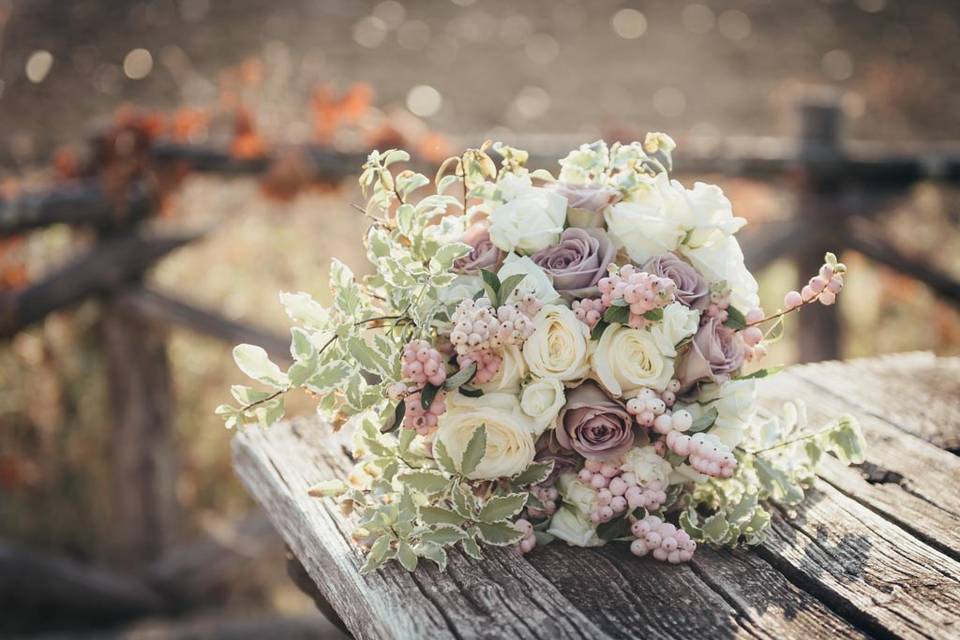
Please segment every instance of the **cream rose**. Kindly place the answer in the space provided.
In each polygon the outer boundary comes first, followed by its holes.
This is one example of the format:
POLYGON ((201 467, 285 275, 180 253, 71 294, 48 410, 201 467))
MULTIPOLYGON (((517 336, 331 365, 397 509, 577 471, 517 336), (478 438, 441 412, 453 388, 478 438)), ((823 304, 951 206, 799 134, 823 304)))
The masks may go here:
POLYGON ((632 260, 641 264, 654 257, 677 249, 685 236, 679 222, 672 214, 680 197, 664 174, 661 174, 634 191, 629 201, 621 202, 607 208, 604 213, 608 231, 617 243, 625 249, 632 260))
POLYGON ((673 357, 677 356, 676 345, 686 338, 695 334, 698 328, 700 315, 698 311, 680 303, 676 302, 664 307, 662 320, 653 324, 650 330, 651 335, 662 353, 666 356, 673 357))
POLYGON ((490 393, 478 398, 470 398, 457 394, 449 394, 447 401, 447 411, 439 417, 436 439, 442 442, 453 459, 460 460, 475 429, 481 425, 486 426, 486 446, 485 455, 477 467, 468 477, 472 479, 495 479, 514 475, 524 470, 533 460, 535 455, 534 434, 535 428, 529 417, 521 411, 516 395, 504 393, 490 393))
POLYGON ((650 332, 645 329, 635 329, 617 324, 608 327, 604 332, 592 355, 592 366, 596 380, 613 396, 631 396, 642 388, 647 387, 660 391, 665 389, 674 372, 674 363, 672 358, 664 356, 650 332))
POLYGON ((594 511, 597 506, 596 500, 597 492, 592 488, 581 482, 577 478, 577 474, 570 472, 562 474, 557 481, 556 486, 563 499, 564 503, 573 507, 582 513, 588 514, 594 511))
POLYGON ((496 207, 491 214, 490 238, 494 245, 507 252, 534 253, 556 243, 562 230, 566 218, 567 200, 561 194, 543 188, 531 187, 521 191, 511 199, 496 207))
POLYGON ((557 417, 565 402, 564 386, 559 380, 552 378, 541 378, 533 381, 524 387, 521 395, 520 402, 521 409, 531 418, 537 427, 537 434, 541 433, 548 428, 554 426, 557 417))
POLYGON ((527 372, 526 364, 519 348, 514 345, 510 345, 503 350, 501 365, 496 375, 488 382, 477 386, 486 393, 492 393, 499 392, 515 394, 519 391, 521 381, 527 372))
POLYGON ((578 320, 569 308, 558 305, 545 305, 533 319, 534 333, 524 342, 523 355, 531 372, 543 378, 552 378, 562 381, 566 381, 582 379, 589 372, 588 351, 589 331, 586 325, 578 320))
POLYGON ((715 384, 703 385, 699 399, 705 409, 716 408, 718 415, 717 419, 709 433, 716 436, 727 446, 735 447, 743 441, 751 422, 757 414, 756 398, 757 394, 755 379, 729 381, 720 385, 715 384))
POLYGON ((660 481, 665 487, 670 476, 672 468, 669 462, 660 456, 652 446, 630 448, 624 456, 624 463, 620 466, 624 472, 634 473, 639 485, 646 485, 654 481, 660 481))
POLYGON ((557 538, 566 542, 571 545, 582 547, 601 546, 605 544, 603 540, 597 536, 596 531, 597 525, 591 521, 590 517, 570 506, 563 506, 552 517, 547 532, 557 538))
POLYGON ((557 301, 560 296, 553 286, 552 277, 528 257, 522 257, 512 253, 506 257, 503 265, 497 273, 498 279, 502 282, 511 276, 519 274, 526 276, 513 291, 509 300, 513 302, 528 293, 533 294, 536 299, 544 304, 549 304, 557 301))

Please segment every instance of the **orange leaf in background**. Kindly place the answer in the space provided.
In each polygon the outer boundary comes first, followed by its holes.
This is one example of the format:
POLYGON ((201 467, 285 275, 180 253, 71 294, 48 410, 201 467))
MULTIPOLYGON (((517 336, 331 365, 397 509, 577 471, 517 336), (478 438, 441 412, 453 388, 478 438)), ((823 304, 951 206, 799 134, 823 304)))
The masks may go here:
POLYGON ((417 153, 422 159, 434 164, 440 164, 447 158, 453 155, 452 147, 443 135, 435 132, 429 132, 418 140, 416 145, 417 153))
POLYGON ((231 154, 238 159, 252 159, 266 156, 266 143, 256 131, 253 117, 247 109, 240 107, 236 112, 234 120, 234 137, 231 147, 231 154))
POLYGON ((342 112, 345 120, 352 123, 356 123, 369 112, 374 93, 372 87, 366 83, 355 83, 348 90, 341 103, 342 112))
POLYGON ((0 239, 0 290, 8 290, 23 287, 28 283, 28 276, 26 266, 23 260, 22 246, 24 241, 22 237, 13 237, 15 238, 0 239))
POLYGON ((171 136, 175 141, 184 143, 193 141, 197 135, 207 127, 209 120, 209 115, 204 111, 197 109, 193 109, 184 107, 176 110, 172 118, 171 131, 171 136))
POLYGON ((314 132, 314 140, 321 144, 330 144, 337 129, 343 124, 356 124, 369 114, 373 92, 372 86, 364 83, 358 83, 351 86, 342 97, 337 97, 329 85, 323 85, 315 89, 311 98, 311 110, 313 114, 314 132))
POLYGON ((80 162, 76 152, 71 148, 66 146, 57 149, 54 155, 52 163, 55 175, 58 179, 65 180, 77 178, 80 174, 80 162))

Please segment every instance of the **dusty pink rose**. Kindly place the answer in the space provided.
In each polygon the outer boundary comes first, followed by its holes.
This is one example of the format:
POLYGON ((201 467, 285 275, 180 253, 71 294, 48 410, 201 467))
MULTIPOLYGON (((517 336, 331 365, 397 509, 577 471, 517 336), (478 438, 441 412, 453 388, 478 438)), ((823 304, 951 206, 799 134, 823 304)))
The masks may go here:
POLYGON ((472 246, 471 252, 466 256, 457 260, 452 267, 455 272, 466 275, 479 275, 481 268, 495 273, 499 268, 504 257, 503 252, 492 243, 487 228, 483 225, 478 224, 469 227, 461 241, 472 246))
POLYGON ((675 295, 678 301, 692 308, 703 310, 709 305, 709 287, 706 281, 695 268, 673 253, 667 253, 660 256, 653 257, 644 264, 643 271, 662 277, 668 278, 676 283, 677 289, 675 295))
POLYGON ((616 458, 628 450, 634 442, 633 419, 622 404, 612 398, 592 381, 586 381, 578 387, 567 393, 567 401, 560 413, 559 425, 556 430, 556 437, 559 444, 566 449, 575 451, 587 458, 596 459, 616 458))
POLYGON ((683 388, 688 389, 700 380, 709 380, 717 382, 725 381, 742 366, 745 354, 743 342, 739 335, 732 329, 723 325, 717 317, 710 317, 699 329, 695 335, 688 351, 682 358, 675 374, 680 381, 683 388))
POLYGON ((592 212, 600 212, 608 206, 617 202, 622 199, 621 193, 616 189, 602 185, 593 184, 583 185, 575 185, 557 182, 552 185, 552 189, 567 199, 570 208, 582 209, 592 212))
POLYGON ((593 228, 586 229, 576 228, 569 228, 564 230, 557 245, 542 250, 531 257, 533 261, 552 277, 554 287, 559 293, 578 298, 589 297, 598 293, 596 286, 600 279, 608 275, 607 268, 616 257, 616 247, 603 229, 593 228))

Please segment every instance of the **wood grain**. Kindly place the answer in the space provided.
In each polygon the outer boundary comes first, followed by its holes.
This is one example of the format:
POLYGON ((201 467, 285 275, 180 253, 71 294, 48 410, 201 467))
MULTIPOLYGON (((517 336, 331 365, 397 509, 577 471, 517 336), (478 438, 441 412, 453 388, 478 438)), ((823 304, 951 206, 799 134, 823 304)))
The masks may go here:
MULTIPOLYGON (((838 380, 854 375, 841 365, 812 372, 813 364, 763 381, 761 393, 770 407, 790 398, 806 400, 813 425, 845 411, 861 419, 869 442, 866 466, 851 469, 829 461, 808 502, 796 513, 776 513, 770 540, 756 551, 700 550, 688 566, 672 566, 630 556, 625 544, 584 550, 554 543, 523 558, 510 549, 490 549, 482 562, 454 553, 446 575, 427 565, 410 576, 393 565, 369 577, 359 577, 360 556, 349 540, 350 522, 328 502, 306 497, 306 489, 317 481, 341 474, 349 463, 339 436, 314 420, 280 424, 268 430, 249 428, 235 438, 236 469, 320 589, 356 637, 682 638, 945 637, 960 623, 960 485, 957 457, 883 419, 886 410, 866 397, 848 399, 837 390, 838 380)), ((882 378, 883 367, 857 363, 882 378)), ((927 357, 925 362, 941 369, 952 366, 927 357)), ((895 372, 902 365, 892 359, 883 366, 895 372)), ((912 366, 919 372, 924 364, 913 355, 912 366)))

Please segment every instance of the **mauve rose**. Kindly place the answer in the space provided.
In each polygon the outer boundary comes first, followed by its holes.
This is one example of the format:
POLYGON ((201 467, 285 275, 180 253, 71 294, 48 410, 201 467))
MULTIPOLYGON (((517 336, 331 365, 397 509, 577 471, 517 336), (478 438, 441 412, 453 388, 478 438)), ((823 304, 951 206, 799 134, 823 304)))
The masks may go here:
POLYGON ((725 381, 742 366, 744 358, 744 346, 742 340, 733 329, 725 326, 715 317, 710 317, 698 330, 687 353, 683 356, 675 374, 680 381, 683 389, 689 389, 698 381, 707 379, 717 382, 725 381))
POLYGON ((553 284, 556 291, 569 297, 588 297, 596 293, 596 285, 599 280, 608 275, 607 266, 615 260, 616 250, 614 244, 602 229, 594 229, 568 228, 563 232, 557 245, 541 250, 531 257, 534 262, 553 278, 553 284))
POLYGON ((617 202, 623 198, 619 190, 607 186, 594 184, 576 185, 558 182, 550 186, 553 190, 567 199, 570 208, 582 209, 593 212, 600 212, 608 206, 617 202))
POLYGON ((461 241, 473 247, 470 253, 466 256, 457 260, 453 266, 453 270, 457 273, 468 275, 479 275, 481 268, 493 272, 497 272, 505 254, 491 242, 489 232, 484 225, 473 225, 465 233, 461 241))
POLYGON ((562 447, 573 450, 589 459, 606 459, 615 458, 626 452, 634 443, 633 419, 622 404, 608 396, 598 385, 591 381, 587 381, 567 393, 567 401, 559 416, 559 425, 556 430, 557 441, 562 447))
POLYGON ((680 302, 692 308, 703 310, 709 306, 709 287, 706 281, 695 268, 673 253, 668 253, 649 259, 643 266, 643 271, 673 280, 677 286, 676 299, 680 302))

